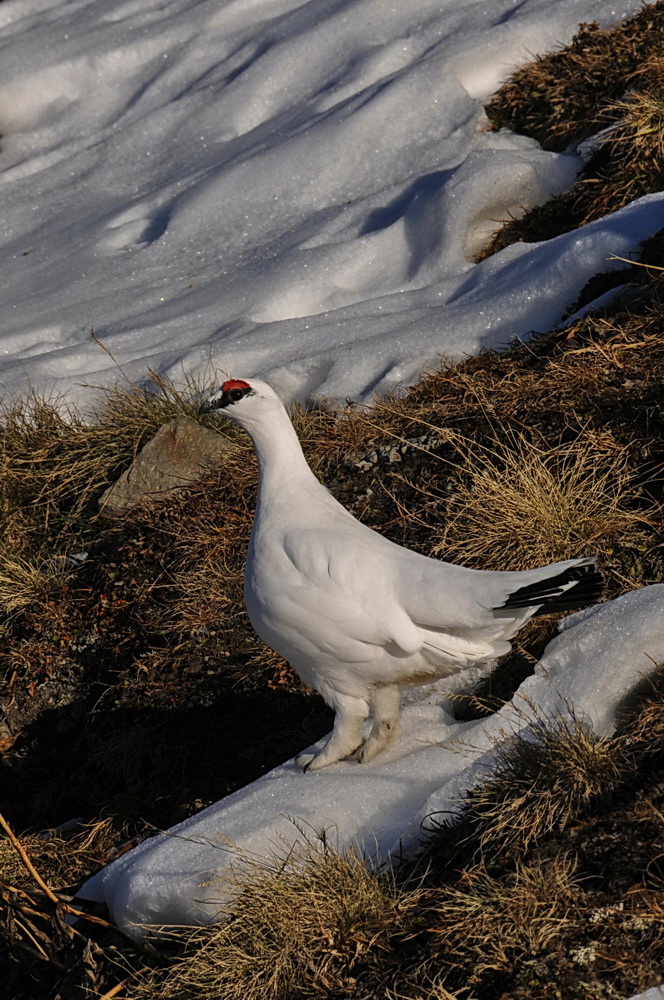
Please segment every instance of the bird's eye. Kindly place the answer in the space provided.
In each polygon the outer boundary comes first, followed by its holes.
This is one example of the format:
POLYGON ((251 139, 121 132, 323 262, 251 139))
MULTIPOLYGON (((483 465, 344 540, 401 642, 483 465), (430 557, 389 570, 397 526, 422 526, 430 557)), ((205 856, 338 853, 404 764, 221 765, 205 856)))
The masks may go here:
POLYGON ((234 402, 238 401, 243 398, 244 394, 244 390, 238 388, 234 388, 229 392, 230 399, 234 402))

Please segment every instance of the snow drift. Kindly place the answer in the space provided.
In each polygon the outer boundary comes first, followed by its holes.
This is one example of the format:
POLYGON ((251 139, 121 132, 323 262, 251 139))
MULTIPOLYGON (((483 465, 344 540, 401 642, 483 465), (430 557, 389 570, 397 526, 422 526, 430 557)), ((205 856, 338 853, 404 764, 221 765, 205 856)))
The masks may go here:
POLYGON ((81 383, 103 383, 118 377, 117 369, 89 336, 91 326, 130 377, 141 378, 150 366, 176 380, 193 373, 218 384, 217 371, 265 376, 284 396, 357 397, 413 381, 442 355, 458 358, 558 324, 588 279, 664 225, 664 205, 659 195, 549 244, 512 246, 477 267, 469 259, 498 223, 571 185, 581 165, 579 156, 544 152, 535 141, 507 132, 485 133, 482 103, 517 64, 569 41, 582 21, 616 22, 639 7, 637 0, 616 7, 607 0, 494 0, 470 4, 463 0, 309 0, 170 0, 166 3, 131 0, 7 0, 0 6, 0 188, 2 192, 0 382, 7 394, 33 386, 83 399, 91 393, 81 383))

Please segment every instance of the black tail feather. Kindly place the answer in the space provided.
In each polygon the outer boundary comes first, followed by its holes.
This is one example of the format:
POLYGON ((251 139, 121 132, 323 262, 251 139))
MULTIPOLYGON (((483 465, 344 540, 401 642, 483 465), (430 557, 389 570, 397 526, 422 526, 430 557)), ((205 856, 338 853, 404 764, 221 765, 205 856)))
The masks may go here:
POLYGON ((602 594, 604 583, 602 575, 596 568, 594 559, 570 567, 554 576, 516 590, 499 610, 538 607, 533 617, 557 612, 582 608, 597 601, 602 594))

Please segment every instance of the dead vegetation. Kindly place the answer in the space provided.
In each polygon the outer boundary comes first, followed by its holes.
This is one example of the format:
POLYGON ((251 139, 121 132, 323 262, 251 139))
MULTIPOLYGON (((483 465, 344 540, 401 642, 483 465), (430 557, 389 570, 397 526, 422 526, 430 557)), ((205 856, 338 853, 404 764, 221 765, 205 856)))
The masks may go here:
POLYGON ((177 416, 197 416, 197 391, 194 385, 178 388, 150 371, 144 388, 120 379, 115 385, 99 390, 96 409, 84 417, 58 398, 45 399, 36 394, 4 404, 0 412, 0 552, 4 573, 12 574, 12 565, 16 564, 17 592, 20 588, 19 580, 27 577, 29 562, 36 570, 40 557, 53 559, 60 551, 67 554, 77 545, 85 546, 98 532, 96 505, 101 493, 131 461, 139 449, 164 423, 177 416), (61 546, 53 546, 59 536, 62 540, 61 546))
POLYGON ((435 894, 431 918, 436 950, 447 956, 447 964, 456 965, 460 956, 469 969, 469 985, 482 981, 489 974, 513 968, 520 961, 548 950, 572 924, 579 904, 579 879, 576 873, 576 862, 571 856, 561 852, 549 862, 529 865, 517 862, 513 871, 501 876, 492 875, 480 866, 462 871, 457 882, 435 894))
POLYGON ((477 259, 481 259, 514 242, 534 242, 571 231, 622 207, 641 196, 663 190, 664 184, 662 145, 664 66, 664 2, 646 4, 636 15, 620 26, 601 30, 595 24, 583 25, 572 43, 560 52, 540 57, 522 68, 499 90, 486 108, 492 128, 506 127, 537 139, 544 148, 558 152, 573 151, 582 140, 588 140, 583 170, 573 187, 505 225, 477 259))
POLYGON ((399 891, 389 874, 371 874, 363 859, 351 851, 340 853, 331 846, 324 834, 317 839, 307 835, 272 859, 238 858, 234 872, 235 896, 227 908, 227 922, 212 928, 188 933, 188 953, 165 974, 144 983, 135 996, 212 1000, 222 997, 232 1000, 275 1000, 280 997, 298 998, 348 995, 356 986, 358 973, 370 977, 372 968, 398 962, 396 953, 421 896, 417 890, 399 891))
POLYGON ((570 442, 556 446, 539 443, 515 431, 493 448, 470 446, 465 463, 468 474, 448 500, 448 517, 434 552, 450 560, 473 564, 489 569, 520 569, 597 552, 597 548, 621 541, 639 543, 649 516, 633 504, 640 491, 635 470, 630 469, 625 448, 618 446, 609 434, 586 433, 570 442))
MULTIPOLYGON (((656 983, 664 961, 664 687, 657 677, 613 738, 598 738, 576 720, 549 720, 500 747, 492 774, 471 794, 455 827, 442 823, 414 867, 376 877, 354 854, 340 854, 324 839, 278 859, 240 863, 230 922, 159 946, 159 954, 133 950, 101 916, 67 931, 68 891, 128 843, 179 820, 251 780, 322 734, 330 724, 327 710, 251 632, 242 609, 242 568, 257 480, 250 442, 234 434, 222 471, 164 500, 143 503, 125 520, 110 521, 97 513, 97 498, 160 425, 174 416, 197 414, 197 387, 174 387, 153 375, 150 387, 120 383, 102 394, 93 420, 33 395, 0 413, 0 629, 0 695, 7 717, 0 727, 0 765, 5 809, 42 886, 6 836, 0 838, 1 973, 10 1000, 81 997, 280 1000, 311 996, 365 1000, 561 1000, 619 1000, 656 983), (60 822, 81 815, 84 824, 60 832, 60 822), (260 737, 252 736, 254 718, 264 721, 260 737)), ((621 272, 627 288, 611 308, 507 351, 443 365, 405 393, 341 412, 296 410, 294 418, 309 461, 331 490, 364 521, 417 550, 482 567, 511 568, 598 552, 610 595, 663 580, 662 487, 664 412, 664 277, 654 266, 621 272)), ((558 149, 609 126, 585 178, 569 193, 498 239, 546 238, 590 219, 661 183, 661 46, 664 4, 657 3, 614 31, 584 28, 570 49, 538 61, 503 87, 489 108, 490 118, 558 149)), ((519 669, 532 667, 555 626, 545 619, 525 637, 519 669)), ((648 264, 663 264, 661 235, 643 250, 648 264)), ((507 698, 524 672, 506 681, 507 698)), ((472 710, 495 711, 494 700, 472 710)))
POLYGON ((630 774, 630 763, 620 740, 600 738, 573 717, 542 720, 523 734, 508 739, 496 751, 492 774, 470 797, 465 814, 466 821, 480 852, 516 858, 523 857, 532 846, 554 831, 565 828, 573 818, 580 819, 591 804, 610 800, 611 794, 630 774))

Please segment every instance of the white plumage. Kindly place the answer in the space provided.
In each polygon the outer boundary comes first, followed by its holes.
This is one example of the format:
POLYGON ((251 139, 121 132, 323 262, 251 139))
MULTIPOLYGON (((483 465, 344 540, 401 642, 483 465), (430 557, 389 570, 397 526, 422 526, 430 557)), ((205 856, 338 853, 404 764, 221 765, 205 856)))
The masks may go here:
POLYGON ((575 559, 524 572, 484 572, 425 557, 392 542, 356 520, 315 477, 307 463, 288 414, 274 390, 264 382, 252 379, 226 381, 201 409, 206 412, 219 409, 249 432, 258 455, 260 475, 259 493, 245 570, 245 599, 250 621, 261 639, 289 661, 304 682, 315 688, 336 712, 333 732, 326 746, 316 755, 301 755, 296 762, 306 770, 321 768, 357 753, 357 761, 369 761, 383 749, 398 730, 400 688, 428 683, 474 664, 485 663, 509 651, 510 639, 533 614, 591 603, 601 592, 601 579, 591 559, 575 559), (370 736, 362 743, 361 726, 370 713, 373 719, 370 736))

